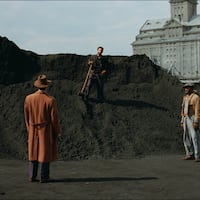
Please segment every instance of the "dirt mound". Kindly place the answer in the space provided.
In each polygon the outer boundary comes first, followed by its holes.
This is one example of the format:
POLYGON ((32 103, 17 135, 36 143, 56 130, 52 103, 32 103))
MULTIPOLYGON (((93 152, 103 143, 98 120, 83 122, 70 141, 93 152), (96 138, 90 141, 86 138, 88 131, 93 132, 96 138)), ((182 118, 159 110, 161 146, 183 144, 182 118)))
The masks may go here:
POLYGON ((89 102, 85 102, 77 95, 79 91, 87 69, 86 63, 89 55, 85 56, 73 54, 39 55, 22 50, 5 38, 0 38, 0 58, 2 58, 0 64, 1 75, 0 82, 0 107, 1 111, 0 120, 0 132, 1 136, 0 147, 0 157, 27 158, 27 135, 24 122, 23 111, 23 104, 26 95, 32 93, 36 89, 31 85, 39 73, 45 73, 49 78, 53 80, 53 85, 49 89, 49 93, 57 99, 58 106, 61 122, 63 138, 60 144, 60 159, 65 160, 75 159, 106 158, 121 158, 134 157, 139 155, 162 152, 180 152, 182 149, 182 144, 179 126, 180 116, 180 107, 182 96, 181 85, 178 79, 170 76, 158 66, 154 65, 145 55, 127 57, 125 56, 107 56, 109 72, 106 79, 105 90, 106 102, 101 104, 95 103, 95 91, 93 91, 89 102))
POLYGON ((38 58, 37 55, 32 52, 25 51, 20 49, 11 41, 10 41, 5 37, 0 37, 0 75, 1 73, 0 80, 0 84, 6 84, 17 83, 27 81, 31 79, 33 74, 39 72, 38 58))

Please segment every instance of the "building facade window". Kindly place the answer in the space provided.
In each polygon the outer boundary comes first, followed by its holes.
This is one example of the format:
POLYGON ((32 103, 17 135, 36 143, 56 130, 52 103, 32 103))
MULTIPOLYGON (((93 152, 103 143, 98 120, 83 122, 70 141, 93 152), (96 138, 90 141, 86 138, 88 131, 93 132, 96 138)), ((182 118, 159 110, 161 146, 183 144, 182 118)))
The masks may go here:
POLYGON ((169 69, 170 65, 175 63, 177 69, 181 75, 188 78, 194 76, 199 71, 199 80, 200 78, 200 38, 196 37, 200 34, 200 30, 198 34, 198 30, 200 29, 200 15, 197 14, 195 23, 198 22, 197 24, 192 27, 188 26, 186 22, 185 24, 178 22, 180 21, 185 22, 191 17, 191 13, 195 13, 196 12, 192 9, 196 8, 188 1, 187 5, 184 1, 180 0, 175 1, 169 1, 171 4, 172 11, 170 20, 163 21, 165 22, 160 24, 161 20, 148 20, 146 24, 145 30, 140 29, 140 37, 137 38, 136 39, 136 45, 134 49, 135 53, 145 54, 151 58, 159 58, 160 66, 169 69), (153 29, 151 25, 155 25, 161 28, 157 29, 157 28, 153 29), (195 44, 191 42, 192 38, 196 39, 195 44), (141 36, 145 34, 148 37, 141 37, 141 36), (137 47, 137 42, 139 42, 142 41, 138 46, 137 47), (154 45, 154 38, 156 43, 154 45), (140 47, 143 46, 143 48, 140 47))

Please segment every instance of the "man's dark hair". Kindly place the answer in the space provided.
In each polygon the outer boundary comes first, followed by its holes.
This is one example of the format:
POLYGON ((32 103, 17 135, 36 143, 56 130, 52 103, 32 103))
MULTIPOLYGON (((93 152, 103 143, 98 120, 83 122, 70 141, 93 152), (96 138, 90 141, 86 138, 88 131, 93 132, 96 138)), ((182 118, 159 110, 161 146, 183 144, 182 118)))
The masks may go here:
POLYGON ((100 48, 103 50, 104 48, 101 46, 100 46, 96 48, 98 49, 97 50, 100 48))

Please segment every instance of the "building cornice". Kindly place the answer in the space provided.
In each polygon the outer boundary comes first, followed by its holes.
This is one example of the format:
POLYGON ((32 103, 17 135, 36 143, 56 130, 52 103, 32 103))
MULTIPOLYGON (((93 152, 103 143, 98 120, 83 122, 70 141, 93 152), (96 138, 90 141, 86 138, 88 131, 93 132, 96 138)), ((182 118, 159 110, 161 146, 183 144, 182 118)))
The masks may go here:
POLYGON ((195 4, 197 4, 197 0, 171 0, 168 2, 173 3, 178 3, 189 2, 195 4))
POLYGON ((148 41, 149 42, 145 41, 146 42, 140 41, 136 41, 132 43, 132 45, 137 46, 152 45, 162 44, 169 43, 179 43, 192 42, 196 41, 195 42, 199 41, 198 42, 200 41, 200 37, 188 38, 182 37, 182 39, 169 39, 171 40, 167 39, 160 40, 148 41))

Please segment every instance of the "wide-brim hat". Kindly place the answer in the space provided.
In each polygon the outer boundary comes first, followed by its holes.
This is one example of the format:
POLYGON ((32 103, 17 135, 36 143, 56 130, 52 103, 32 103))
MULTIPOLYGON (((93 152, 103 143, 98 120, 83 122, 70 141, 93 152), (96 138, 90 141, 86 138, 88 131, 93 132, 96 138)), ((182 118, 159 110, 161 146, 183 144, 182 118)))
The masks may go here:
POLYGON ((192 87, 193 89, 194 85, 193 83, 185 83, 183 86, 183 88, 190 87, 192 87))
POLYGON ((52 82, 52 81, 47 79, 46 75, 42 74, 38 76, 37 80, 34 81, 34 86, 38 88, 47 88, 52 82))

